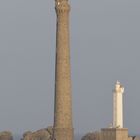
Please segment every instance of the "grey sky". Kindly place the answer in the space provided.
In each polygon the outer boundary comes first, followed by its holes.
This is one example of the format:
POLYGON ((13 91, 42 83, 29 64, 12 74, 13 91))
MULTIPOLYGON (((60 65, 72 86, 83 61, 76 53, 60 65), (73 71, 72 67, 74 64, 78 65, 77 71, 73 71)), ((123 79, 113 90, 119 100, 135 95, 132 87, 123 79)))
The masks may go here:
MULTIPOLYGON (((118 0, 114 1, 110 0, 94 0, 96 1, 90 0, 71 0, 72 9, 71 12, 71 59, 72 69, 73 91, 73 109, 74 127, 76 133, 85 133, 94 130, 98 130, 102 127, 107 127, 112 121, 112 90, 116 80, 120 80, 125 87, 124 102, 124 125, 128 128, 130 133, 139 133, 140 124, 139 126, 140 113, 139 109, 140 103, 139 86, 140 88, 140 66, 139 62, 140 58, 140 0, 118 0)), ((0 7, 0 84, 0 131, 5 130, 11 130, 15 133, 22 133, 26 130, 36 130, 53 124, 53 109, 54 87, 55 43, 55 21, 54 0, 0 0, 0 7)))

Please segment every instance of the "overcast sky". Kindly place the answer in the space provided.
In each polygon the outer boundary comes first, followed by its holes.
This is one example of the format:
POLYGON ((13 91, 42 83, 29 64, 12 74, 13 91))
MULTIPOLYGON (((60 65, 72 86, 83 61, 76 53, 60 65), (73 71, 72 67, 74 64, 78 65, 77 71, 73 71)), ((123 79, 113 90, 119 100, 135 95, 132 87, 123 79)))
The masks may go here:
MULTIPOLYGON (((71 0, 71 54, 72 74, 73 96, 73 116, 75 133, 86 133, 90 131, 98 130, 103 127, 108 127, 112 120, 112 92, 116 80, 119 80, 125 86, 124 103, 124 126, 128 128, 130 133, 140 133, 140 113, 139 109, 140 103, 140 23, 140 0, 94 0, 71 0)), ((55 46, 55 31, 56 19, 53 0, 0 0, 0 131, 5 130, 10 130, 14 133, 22 134, 25 130, 35 130, 49 126, 53 124, 54 90, 55 46)))

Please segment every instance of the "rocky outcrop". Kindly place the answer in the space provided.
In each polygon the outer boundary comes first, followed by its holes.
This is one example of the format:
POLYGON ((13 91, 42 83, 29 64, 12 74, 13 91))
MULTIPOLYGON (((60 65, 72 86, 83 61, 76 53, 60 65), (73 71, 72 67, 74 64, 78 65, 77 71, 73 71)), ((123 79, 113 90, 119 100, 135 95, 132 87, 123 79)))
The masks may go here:
POLYGON ((41 129, 34 132, 28 131, 23 134, 23 139, 21 140, 51 140, 53 131, 53 128, 52 127, 48 127, 48 128, 41 129))
POLYGON ((100 140, 101 134, 100 132, 93 132, 89 133, 84 136, 83 136, 81 140, 100 140))
POLYGON ((140 140, 140 137, 136 136, 132 138, 134 139, 132 140, 140 140))
POLYGON ((13 140, 13 137, 11 132, 7 131, 2 131, 4 132, 0 132, 0 140, 13 140))

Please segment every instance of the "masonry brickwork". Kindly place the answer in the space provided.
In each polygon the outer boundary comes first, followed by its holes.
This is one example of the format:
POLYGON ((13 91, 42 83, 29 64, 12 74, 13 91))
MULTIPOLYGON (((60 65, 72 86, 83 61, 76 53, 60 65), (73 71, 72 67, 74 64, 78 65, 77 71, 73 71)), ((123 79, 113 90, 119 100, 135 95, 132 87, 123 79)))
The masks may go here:
POLYGON ((131 140, 131 137, 128 136, 128 129, 124 128, 103 128, 105 129, 101 129, 101 140, 131 140))
POLYGON ((70 51, 69 32, 69 18, 70 6, 68 2, 68 0, 56 0, 55 3, 56 4, 55 6, 57 18, 57 22, 56 41, 56 57, 55 84, 55 99, 54 118, 54 128, 53 139, 60 140, 73 140, 73 134, 72 115, 72 103, 71 86, 70 57, 70 51))

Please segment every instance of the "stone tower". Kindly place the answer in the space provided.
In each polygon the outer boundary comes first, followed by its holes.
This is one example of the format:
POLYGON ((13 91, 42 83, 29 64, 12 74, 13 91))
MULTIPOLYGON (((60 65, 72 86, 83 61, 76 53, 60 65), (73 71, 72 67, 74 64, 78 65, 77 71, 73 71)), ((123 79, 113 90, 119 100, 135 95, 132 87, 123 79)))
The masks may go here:
POLYGON ((53 139, 58 140, 73 140, 73 134, 72 115, 72 102, 71 87, 71 83, 70 64, 70 56, 69 37, 69 18, 70 6, 68 2, 68 0, 55 0, 55 8, 57 17, 57 21, 56 40, 56 60, 55 79, 55 98, 54 117, 54 124, 53 139))

